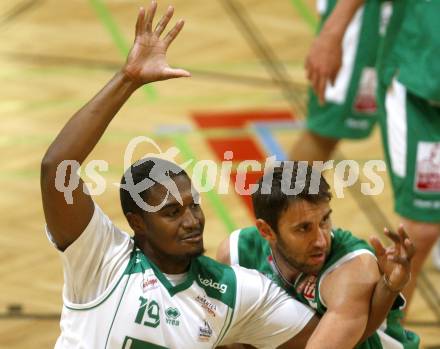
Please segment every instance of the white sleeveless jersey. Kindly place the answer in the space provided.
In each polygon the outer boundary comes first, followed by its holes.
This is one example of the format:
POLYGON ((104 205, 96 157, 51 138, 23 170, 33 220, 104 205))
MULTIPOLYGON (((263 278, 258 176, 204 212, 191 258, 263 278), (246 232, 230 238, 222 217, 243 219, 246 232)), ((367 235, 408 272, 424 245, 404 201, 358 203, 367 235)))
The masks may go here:
POLYGON ((311 310, 288 296, 284 291, 258 272, 239 267, 229 267, 203 256, 194 259, 184 281, 174 287, 167 278, 134 244, 130 237, 116 228, 96 205, 95 211, 88 226, 78 239, 61 254, 63 259, 65 280, 63 295, 64 303, 61 320, 61 334, 56 343, 56 349, 66 348, 119 348, 124 349, 163 348, 213 348, 217 346, 236 342, 247 343, 260 348, 274 348, 287 341, 301 331, 313 315, 311 310))

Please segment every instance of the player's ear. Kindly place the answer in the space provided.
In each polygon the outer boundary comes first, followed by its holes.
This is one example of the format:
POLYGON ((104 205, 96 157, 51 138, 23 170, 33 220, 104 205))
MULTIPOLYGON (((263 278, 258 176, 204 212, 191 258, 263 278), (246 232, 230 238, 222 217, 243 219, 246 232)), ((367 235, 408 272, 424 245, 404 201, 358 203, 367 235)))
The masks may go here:
POLYGON ((269 242, 276 242, 276 238, 277 238, 276 234, 270 226, 265 220, 261 219, 257 219, 256 223, 256 227, 257 227, 262 237, 268 241, 269 242))
POLYGON ((135 213, 129 212, 126 214, 126 218, 132 230, 136 233, 141 233, 145 231, 145 224, 141 216, 141 215, 135 213))

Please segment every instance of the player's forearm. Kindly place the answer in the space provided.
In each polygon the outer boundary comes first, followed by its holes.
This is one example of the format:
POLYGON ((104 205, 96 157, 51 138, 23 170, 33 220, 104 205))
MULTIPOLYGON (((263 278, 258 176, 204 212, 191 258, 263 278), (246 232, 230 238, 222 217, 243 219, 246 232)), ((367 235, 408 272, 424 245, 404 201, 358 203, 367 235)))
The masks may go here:
POLYGON ((96 95, 83 107, 76 113, 70 119, 60 132, 47 151, 44 158, 43 163, 52 164, 56 164, 64 160, 75 160, 82 163, 96 145, 110 122, 138 86, 131 81, 123 72, 118 72, 104 87, 100 92, 96 95))
POLYGON ((393 304, 399 292, 391 290, 385 283, 384 277, 381 277, 379 281, 377 282, 371 301, 370 311, 367 325, 364 333, 362 337, 358 343, 361 343, 373 334, 380 326, 385 319, 393 304))
POLYGON ((337 42, 342 42, 343 37, 348 26, 357 10, 364 4, 365 0, 338 0, 338 1, 334 9, 326 21, 321 31, 320 36, 324 36, 328 39, 334 40, 337 42))
POLYGON ((345 314, 330 313, 327 309, 327 313, 322 318, 318 326, 313 333, 306 345, 306 349, 351 349, 356 345, 357 339, 361 337, 363 331, 367 320, 366 317, 361 314, 345 314))

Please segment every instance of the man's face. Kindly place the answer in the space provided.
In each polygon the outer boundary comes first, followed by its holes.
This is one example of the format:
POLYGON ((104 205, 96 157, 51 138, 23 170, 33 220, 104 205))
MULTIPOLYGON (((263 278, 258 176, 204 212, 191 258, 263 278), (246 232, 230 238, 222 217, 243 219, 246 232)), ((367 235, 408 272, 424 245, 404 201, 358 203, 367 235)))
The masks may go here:
POLYGON ((312 203, 305 200, 300 200, 290 203, 287 209, 282 213, 278 223, 278 229, 279 233, 275 244, 275 248, 292 267, 304 273, 317 273, 323 266, 330 251, 331 243, 331 222, 330 218, 331 210, 328 202, 312 203))
MULTIPOLYGON (((203 239, 203 233, 205 220, 203 212, 199 204, 193 198, 191 190, 191 180, 185 175, 179 175, 169 179, 174 181, 178 189, 183 202, 183 206, 170 194, 167 199, 164 206, 157 212, 144 212, 142 216, 146 228, 143 234, 151 247, 157 256, 161 255, 166 258, 175 259, 184 259, 203 254, 204 250, 203 239)), ((167 195, 167 189, 159 184, 155 184, 148 193, 146 200, 149 205, 156 206, 161 204, 167 195)))

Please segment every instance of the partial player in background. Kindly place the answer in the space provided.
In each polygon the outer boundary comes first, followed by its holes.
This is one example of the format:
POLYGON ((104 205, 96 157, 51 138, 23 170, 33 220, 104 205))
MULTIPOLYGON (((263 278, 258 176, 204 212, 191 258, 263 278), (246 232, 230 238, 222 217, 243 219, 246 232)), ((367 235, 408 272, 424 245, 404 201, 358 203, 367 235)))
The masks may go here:
MULTIPOLYGON (((308 111, 305 129, 291 151, 290 158, 295 160, 316 161, 324 161, 329 160, 340 139, 361 139, 369 136, 377 120, 378 105, 376 101, 377 77, 375 66, 378 48, 381 37, 382 22, 381 12, 385 17, 387 10, 381 11, 381 2, 377 0, 369 2, 360 8, 352 19, 344 36, 341 49, 343 58, 339 72, 329 78, 330 82, 325 83, 315 75, 308 75, 313 87, 325 88, 325 95, 318 97, 311 88, 309 94, 308 111)), ((318 11, 321 17, 320 30, 324 35, 326 31, 327 22, 335 7, 338 0, 319 0, 317 3, 318 11)), ((327 47, 317 47, 314 43, 309 54, 313 55, 326 54, 325 50, 333 46, 330 41, 327 47)), ((326 40, 332 40, 331 36, 326 40)), ((307 58, 306 67, 309 63, 307 58)))
MULTIPOLYGON (((440 46, 440 22, 438 18, 440 11, 440 1, 395 0, 393 4, 392 14, 378 59, 380 122, 386 158, 393 188, 395 210, 400 216, 405 228, 417 248, 412 265, 413 278, 404 293, 410 303, 416 284, 417 278, 428 255, 440 236, 440 62, 439 58, 440 46)), ((307 67, 315 92, 320 98, 324 98, 324 87, 338 72, 341 60, 342 38, 358 8, 363 5, 364 0, 340 0, 314 44, 314 49, 309 56, 307 67)), ((377 0, 366 0, 365 4, 377 0)))

